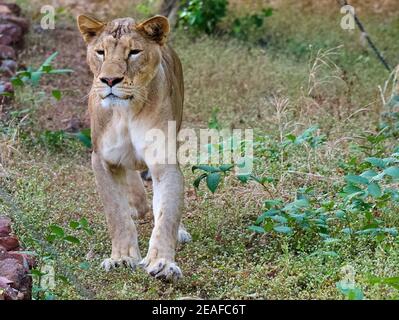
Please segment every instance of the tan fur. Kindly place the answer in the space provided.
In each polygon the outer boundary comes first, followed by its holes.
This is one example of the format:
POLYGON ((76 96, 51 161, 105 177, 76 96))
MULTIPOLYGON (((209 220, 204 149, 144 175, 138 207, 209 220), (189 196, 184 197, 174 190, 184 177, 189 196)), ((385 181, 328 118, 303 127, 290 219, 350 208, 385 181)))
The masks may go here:
POLYGON ((103 202, 112 243, 112 251, 111 258, 104 261, 102 265, 107 270, 116 265, 125 263, 133 268, 139 261, 151 275, 166 279, 173 279, 181 277, 181 272, 175 261, 175 251, 178 235, 183 240, 189 240, 189 235, 180 224, 183 201, 183 177, 178 164, 153 164, 147 161, 146 150, 150 147, 143 138, 146 132, 154 128, 162 130, 167 138, 168 121, 175 121, 179 130, 181 124, 184 92, 182 68, 179 58, 172 48, 165 44, 170 25, 165 17, 157 16, 139 24, 130 18, 119 19, 104 23, 87 16, 78 16, 78 26, 88 46, 87 61, 94 76, 93 83, 89 96, 93 148, 92 163, 96 178, 97 189, 103 202), (145 191, 138 171, 149 167, 153 180, 154 196, 153 200, 154 226, 147 255, 142 261, 138 245, 136 227, 131 217, 141 217, 149 210, 146 200, 145 191), (119 83, 110 87, 110 79, 119 79, 119 83))

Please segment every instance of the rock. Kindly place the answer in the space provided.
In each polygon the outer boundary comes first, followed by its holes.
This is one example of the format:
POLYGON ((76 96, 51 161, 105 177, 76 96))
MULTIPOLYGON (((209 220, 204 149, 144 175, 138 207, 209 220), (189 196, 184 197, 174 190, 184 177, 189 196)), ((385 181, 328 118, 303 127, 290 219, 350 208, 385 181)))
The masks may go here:
POLYGON ((21 287, 25 277, 26 269, 18 260, 10 258, 8 258, 1 261, 0 262, 0 275, 8 279, 12 282, 12 287, 17 288, 21 287))
POLYGON ((12 23, 6 23, 4 24, 0 24, 0 44, 5 45, 15 44, 19 43, 22 39, 23 35, 22 29, 19 25, 12 23))
POLYGON ((0 81, 0 93, 4 93, 7 92, 12 93, 14 91, 11 83, 9 82, 0 81))
POLYGON ((20 300, 27 299, 31 298, 31 293, 32 282, 31 278, 28 274, 27 269, 17 260, 8 258, 0 261, 0 276, 4 278, 8 284, 10 288, 6 288, 6 292, 5 299, 20 300))
POLYGON ((0 59, 11 59, 15 60, 16 58, 16 54, 14 49, 10 46, 4 45, 0 45, 0 59))
POLYGON ((32 268, 36 266, 36 262, 33 255, 32 255, 25 253, 21 253, 17 251, 11 251, 7 253, 7 257, 12 258, 17 260, 21 263, 28 269, 32 268))
POLYGON ((5 217, 0 217, 0 237, 7 236, 11 233, 11 221, 9 218, 5 217))
POLYGON ((7 76, 12 77, 15 73, 17 70, 17 64, 14 60, 8 59, 1 61, 0 70, 0 72, 6 75, 7 76))
POLYGON ((1 12, 1 7, 3 11, 4 10, 8 10, 12 14, 17 15, 15 16, 20 16, 21 12, 21 8, 16 4, 10 3, 0 2, 0 14, 1 12))
POLYGON ((11 225, 11 220, 6 217, 0 217, 0 300, 18 300, 31 299, 32 281, 31 277, 29 274, 29 269, 35 266, 35 261, 33 256, 19 251, 11 251, 19 249, 19 242, 17 238, 10 233, 12 232, 11 225))
POLYGON ((11 23, 17 25, 22 29, 23 33, 27 32, 29 28, 29 22, 27 19, 10 15, 1 15, 0 13, 0 24, 4 24, 11 23))
POLYGON ((12 13, 11 9, 7 6, 3 4, 0 4, 0 15, 8 14, 12 14, 12 13))
POLYGON ((10 251, 19 249, 19 243, 18 239, 14 236, 2 236, 4 237, 0 237, 0 246, 4 247, 7 251, 10 251))

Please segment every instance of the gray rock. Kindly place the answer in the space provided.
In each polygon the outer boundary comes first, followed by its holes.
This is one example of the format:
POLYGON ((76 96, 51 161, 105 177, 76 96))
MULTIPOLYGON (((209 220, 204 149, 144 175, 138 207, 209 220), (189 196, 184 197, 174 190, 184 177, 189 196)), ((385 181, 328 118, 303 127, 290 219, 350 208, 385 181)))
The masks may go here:
POLYGON ((22 28, 18 25, 13 23, 3 23, 5 24, 0 24, 0 44, 5 45, 16 44, 20 42, 22 40, 23 36, 22 28))
POLYGON ((0 73, 4 73, 6 75, 10 77, 14 75, 16 73, 17 69, 17 64, 14 60, 8 59, 1 61, 0 69, 0 73))
POLYGON ((4 45, 0 45, 0 59, 11 59, 15 60, 16 58, 16 54, 14 49, 10 46, 4 45))

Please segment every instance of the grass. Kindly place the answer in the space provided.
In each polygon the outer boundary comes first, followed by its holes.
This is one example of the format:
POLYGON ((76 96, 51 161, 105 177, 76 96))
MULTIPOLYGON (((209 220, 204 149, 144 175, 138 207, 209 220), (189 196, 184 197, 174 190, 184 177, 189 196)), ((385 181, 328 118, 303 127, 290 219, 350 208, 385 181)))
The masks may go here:
MULTIPOLYGON (((264 26, 265 45, 260 46, 222 37, 203 37, 193 40, 185 32, 176 31, 171 42, 181 57, 185 71, 186 96, 184 127, 205 128, 214 108, 219 107, 218 121, 225 128, 255 128, 258 139, 266 142, 255 169, 259 176, 271 176, 277 181, 266 190, 255 184, 243 185, 230 178, 222 184, 221 189, 214 196, 203 185, 198 192, 191 186, 195 178, 189 167, 184 168, 186 206, 183 221, 193 237, 193 242, 178 249, 177 260, 186 278, 176 284, 165 284, 149 277, 141 270, 133 272, 122 268, 105 274, 99 267, 100 261, 110 254, 110 245, 101 204, 94 187, 94 180, 90 165, 90 153, 77 142, 69 141, 54 150, 45 146, 38 137, 44 129, 64 129, 64 120, 74 115, 86 122, 85 95, 91 80, 83 60, 84 47, 70 17, 65 17, 54 32, 47 34, 44 42, 40 33, 31 32, 23 57, 25 65, 39 64, 51 50, 59 50, 60 56, 57 67, 69 67, 75 70, 75 75, 46 80, 41 88, 45 91, 54 86, 63 90, 63 99, 59 102, 46 98, 33 106, 30 92, 20 92, 13 108, 20 110, 32 108, 30 114, 14 116, 12 122, 2 122, 1 155, 1 190, 11 197, 0 199, 0 214, 10 215, 15 223, 15 229, 27 249, 35 249, 37 245, 31 237, 44 238, 49 224, 57 224, 67 228, 70 220, 85 217, 95 232, 92 236, 75 232, 81 238, 81 245, 54 244, 57 256, 56 272, 72 275, 70 285, 58 280, 54 293, 58 299, 180 299, 188 297, 224 299, 342 299, 343 295, 336 289, 336 282, 343 278, 341 267, 351 264, 356 270, 356 280, 368 299, 387 299, 397 297, 397 293, 386 286, 371 286, 367 280, 369 274, 386 277, 397 276, 399 259, 399 241, 389 236, 381 244, 364 237, 328 246, 306 236, 295 238, 275 234, 257 235, 248 230, 262 211, 264 200, 271 198, 293 200, 299 187, 313 187, 320 196, 334 193, 336 182, 343 174, 337 165, 354 154, 360 158, 364 153, 353 151, 355 144, 364 144, 363 132, 374 132, 378 122, 381 103, 377 86, 382 84, 389 75, 370 52, 360 44, 358 32, 350 34, 340 30, 338 10, 324 17, 314 12, 300 14, 297 7, 281 6, 264 26), (272 160, 273 148, 288 133, 298 134, 313 124, 318 124, 321 133, 326 135, 327 143, 310 156, 308 150, 298 148, 287 154, 283 164, 272 160), (311 67, 317 58, 332 61, 328 66, 319 61, 316 69, 311 67), (338 256, 324 255, 327 250, 334 250, 338 256), (89 268, 80 268, 80 262, 89 262, 89 268), (322 56, 332 48, 331 55, 322 56), (74 44, 66 48, 65 41, 74 44), (295 15, 296 24, 290 23, 295 15), (321 83, 327 77, 329 83, 321 83)), ((398 45, 397 36, 393 31, 399 22, 397 15, 382 18, 372 13, 366 13, 365 24, 391 63, 395 62, 398 45)), ((146 252, 152 225, 150 220, 142 220, 138 226, 142 255, 146 252)), ((385 220, 392 226, 398 226, 397 209, 391 208, 385 220)))

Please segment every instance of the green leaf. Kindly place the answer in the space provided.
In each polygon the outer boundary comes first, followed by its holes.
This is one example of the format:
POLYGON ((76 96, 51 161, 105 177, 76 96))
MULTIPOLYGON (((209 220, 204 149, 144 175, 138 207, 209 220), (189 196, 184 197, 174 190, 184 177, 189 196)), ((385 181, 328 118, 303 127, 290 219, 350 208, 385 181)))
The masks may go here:
POLYGON ((73 236, 66 236, 65 238, 64 236, 64 240, 68 242, 76 244, 80 244, 80 240, 77 238, 73 236))
POLYGON ((62 95, 60 91, 58 90, 54 90, 52 91, 52 95, 57 101, 61 100, 62 95))
POLYGON ((266 200, 264 203, 265 207, 271 209, 269 208, 274 208, 282 205, 283 203, 283 201, 278 199, 274 200, 266 200))
POLYGON ((388 285, 398 290, 399 290, 399 277, 389 277, 385 278, 381 277, 369 276, 369 277, 368 281, 372 284, 383 284, 388 285))
POLYGON ((305 198, 301 199, 299 199, 294 201, 294 202, 287 204, 283 209, 283 210, 288 211, 295 211, 298 209, 308 208, 310 205, 309 201, 305 198))
POLYGON ((53 69, 51 65, 47 65, 45 66, 44 66, 41 68, 43 72, 48 73, 53 69))
POLYGON ((45 66, 49 66, 56 57, 58 54, 58 52, 55 52, 49 56, 43 63, 41 66, 42 69, 45 66))
POLYGON ((247 183, 250 179, 251 178, 250 175, 237 175, 236 177, 239 181, 243 183, 247 183))
POLYGON ((56 279, 62 280, 61 281, 65 284, 71 284, 67 277, 60 275, 56 275, 56 279))
POLYGON ((79 267, 84 270, 88 270, 90 267, 90 263, 88 262, 83 262, 79 264, 79 267))
POLYGON ((51 234, 46 236, 46 241, 50 243, 53 243, 55 241, 56 237, 56 236, 55 234, 51 234))
POLYGON ((50 225, 49 228, 52 233, 58 237, 63 238, 65 234, 63 228, 59 226, 55 225, 50 225))
POLYGON ((44 273, 37 269, 32 269, 30 272, 32 276, 41 277, 47 274, 45 273, 44 273))
POLYGON ((14 87, 23 86, 24 84, 24 82, 19 78, 16 77, 11 79, 11 83, 13 86, 14 87))
POLYGON ((80 226, 79 222, 75 221, 70 221, 69 225, 70 225, 71 228, 75 230, 76 229, 80 226))
POLYGON ((79 221, 80 225, 83 227, 88 227, 89 224, 86 218, 82 217, 79 221))
POLYGON ((347 175, 345 178, 346 181, 350 183, 357 184, 362 184, 367 185, 369 183, 368 179, 361 176, 353 175, 347 175))
POLYGON ((195 170, 199 170, 197 169, 207 172, 212 173, 216 172, 220 172, 221 171, 220 168, 206 165, 197 165, 199 166, 194 166, 192 167, 192 171, 194 174, 195 170))
POLYGON ((54 69, 50 71, 49 70, 49 74, 61 74, 72 73, 75 71, 71 69, 54 69))
POLYGON ((31 73, 31 79, 30 77, 33 86, 37 86, 38 85, 42 75, 44 74, 40 71, 36 71, 31 73))
POLYGON ((364 172, 360 175, 363 177, 368 178, 372 178, 376 176, 377 174, 378 173, 373 170, 368 170, 364 172))
POLYGON ((221 180, 221 176, 220 173, 212 173, 207 176, 207 185, 211 192, 214 193, 216 190, 221 180))
POLYGON ((385 164, 383 160, 383 159, 372 157, 368 157, 370 158, 366 158, 365 161, 376 167, 383 169, 385 168, 385 164))
POLYGON ((207 174, 205 173, 203 174, 194 180, 193 185, 197 190, 199 187, 200 182, 205 178, 207 177, 207 174))
POLYGON ((226 165, 222 165, 219 167, 221 171, 226 172, 231 170, 234 166, 235 165, 229 164, 224 164, 226 165))
POLYGON ((87 234, 91 236, 92 234, 93 236, 95 232, 91 229, 89 228, 83 228, 83 229, 87 234))
POLYGON ((394 178, 399 178, 399 167, 390 167, 384 170, 385 174, 390 176, 394 178))
POLYGON ((288 222, 287 218, 284 217, 280 215, 274 215, 276 216, 272 216, 271 219, 282 224, 284 224, 288 222))
POLYGON ((344 211, 342 210, 338 210, 335 212, 335 216, 340 219, 344 219, 346 215, 344 211))
POLYGON ((248 229, 257 233, 265 233, 264 227, 263 229, 262 227, 253 225, 254 226, 250 226, 248 229))
POLYGON ((273 230, 279 233, 287 234, 292 232, 292 228, 291 228, 287 226, 276 226, 272 229, 275 229, 273 230))
POLYGON ((90 148, 92 147, 91 136, 90 129, 84 129, 77 133, 76 136, 80 142, 82 142, 84 146, 88 147, 86 148, 90 148))
POLYGON ((368 188, 368 192, 372 197, 377 198, 381 197, 382 193, 381 187, 375 182, 373 182, 369 184, 368 188))
POLYGON ((2 92, 1 91, 0 96, 10 97, 14 97, 14 93, 10 92, 2 92))

